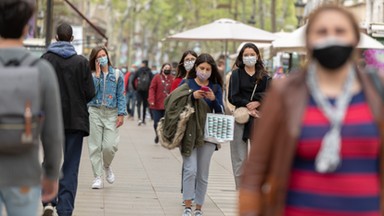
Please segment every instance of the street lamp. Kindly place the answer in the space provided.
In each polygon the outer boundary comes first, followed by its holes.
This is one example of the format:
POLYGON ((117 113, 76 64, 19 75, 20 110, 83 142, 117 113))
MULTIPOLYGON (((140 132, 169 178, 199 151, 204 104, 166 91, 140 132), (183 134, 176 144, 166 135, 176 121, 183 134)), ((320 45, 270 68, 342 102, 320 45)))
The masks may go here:
POLYGON ((295 7, 295 11, 298 22, 298 29, 301 26, 304 14, 304 9, 306 4, 301 0, 297 0, 297 3, 296 1, 294 5, 295 7))

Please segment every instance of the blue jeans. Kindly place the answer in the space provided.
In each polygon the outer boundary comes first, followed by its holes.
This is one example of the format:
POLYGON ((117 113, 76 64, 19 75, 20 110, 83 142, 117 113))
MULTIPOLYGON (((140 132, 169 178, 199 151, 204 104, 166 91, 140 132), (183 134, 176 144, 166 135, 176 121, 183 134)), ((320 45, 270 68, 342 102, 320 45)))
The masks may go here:
POLYGON ((157 127, 159 122, 162 117, 164 117, 165 111, 166 110, 155 110, 153 109, 152 111, 154 123, 154 129, 156 134, 156 138, 158 136, 157 131, 157 127))
POLYGON ((135 112, 136 104, 136 92, 134 91, 130 91, 126 93, 127 105, 127 111, 129 115, 129 116, 133 117, 135 112))
POLYGON ((78 173, 80 161, 82 150, 84 133, 80 131, 67 132, 66 130, 65 135, 64 158, 61 172, 62 170, 63 177, 59 181, 59 190, 57 198, 51 201, 51 204, 56 207, 57 212, 59 216, 71 216, 74 209, 74 206, 77 189, 78 183, 78 173))
POLYGON ((41 197, 41 186, 36 186, 34 187, 12 187, 0 188, 0 216, 2 216, 2 210, 4 205, 8 216, 37 216, 38 207, 39 205, 39 201, 41 197))

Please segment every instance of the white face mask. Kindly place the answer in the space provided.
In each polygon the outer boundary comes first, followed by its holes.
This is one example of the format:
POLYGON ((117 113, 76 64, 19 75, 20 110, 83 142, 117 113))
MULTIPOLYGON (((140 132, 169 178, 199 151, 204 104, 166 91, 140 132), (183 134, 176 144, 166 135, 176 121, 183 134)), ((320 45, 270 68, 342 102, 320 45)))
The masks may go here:
POLYGON ((253 66, 255 65, 257 61, 257 57, 255 56, 245 56, 247 57, 243 57, 243 63, 247 66, 253 66))
POLYGON ((184 66, 187 72, 188 71, 189 71, 193 68, 195 61, 186 61, 184 62, 184 66))

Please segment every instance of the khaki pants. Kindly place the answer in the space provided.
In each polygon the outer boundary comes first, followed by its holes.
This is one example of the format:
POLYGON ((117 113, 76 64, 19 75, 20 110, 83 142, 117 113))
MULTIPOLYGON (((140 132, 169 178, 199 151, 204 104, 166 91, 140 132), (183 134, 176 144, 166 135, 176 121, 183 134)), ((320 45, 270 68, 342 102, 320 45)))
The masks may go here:
POLYGON ((93 107, 89 107, 90 119, 90 135, 88 139, 89 156, 92 166, 93 172, 95 177, 101 177, 103 173, 103 167, 109 167, 118 149, 119 138, 119 133, 116 127, 117 117, 118 116, 117 109, 110 109, 103 107, 97 108, 93 107))

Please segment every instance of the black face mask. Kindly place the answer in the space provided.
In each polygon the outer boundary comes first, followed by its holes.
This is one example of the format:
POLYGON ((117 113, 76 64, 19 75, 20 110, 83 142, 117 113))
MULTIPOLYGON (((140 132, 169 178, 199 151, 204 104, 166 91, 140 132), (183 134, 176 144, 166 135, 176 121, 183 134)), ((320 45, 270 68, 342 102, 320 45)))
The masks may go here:
POLYGON ((164 74, 167 75, 169 75, 171 72, 171 70, 164 70, 164 74))
POLYGON ((350 57, 352 53, 353 49, 353 45, 346 45, 338 43, 332 42, 334 43, 329 43, 326 45, 322 45, 318 46, 313 49, 313 57, 325 68, 332 70, 339 68, 345 64, 350 57))

